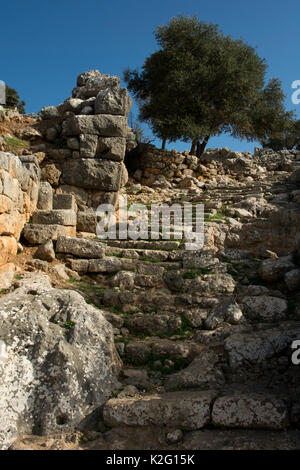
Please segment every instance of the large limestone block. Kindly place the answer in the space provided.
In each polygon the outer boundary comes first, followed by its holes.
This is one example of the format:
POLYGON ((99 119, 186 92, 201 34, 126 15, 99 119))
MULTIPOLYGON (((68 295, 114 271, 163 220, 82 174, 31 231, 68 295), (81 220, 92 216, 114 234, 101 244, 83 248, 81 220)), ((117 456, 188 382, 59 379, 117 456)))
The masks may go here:
POLYGON ((101 90, 98 94, 95 101, 95 114, 103 114, 120 115, 127 116, 130 110, 131 106, 131 99, 126 89, 125 88, 117 89, 110 89, 106 88, 108 89, 101 90))
POLYGON ((80 144, 80 156, 83 158, 91 158, 95 157, 97 149, 98 141, 98 135, 88 134, 80 134, 79 138, 80 144))
POLYGON ((53 209, 60 209, 71 210, 76 211, 77 209, 76 199, 75 199, 74 195, 70 194, 54 194, 53 197, 53 209))
POLYGON ((118 191, 124 184, 126 173, 124 167, 119 163, 107 160, 86 159, 78 158, 72 162, 72 166, 70 166, 69 162, 65 162, 63 168, 63 179, 66 184, 79 187, 81 188, 108 191, 118 191))
POLYGON ((105 254, 105 245, 98 241, 81 238, 62 237, 58 237, 56 248, 56 253, 68 253, 83 258, 93 258, 91 259, 103 258, 105 254))
POLYGON ((190 430, 199 429, 210 423, 210 407, 216 395, 215 391, 198 391, 196 392, 173 392, 142 397, 124 398, 111 399, 104 405, 103 414, 105 423, 111 426, 117 426, 121 425, 130 426, 148 426, 152 425, 174 427, 179 427, 183 429, 190 430))
POLYGON ((2 185, 2 194, 10 198, 11 200, 16 201, 18 197, 19 187, 19 183, 17 179, 13 178, 11 174, 4 170, 0 169, 0 178, 2 185))
POLYGON ((6 212, 8 213, 12 211, 14 206, 14 205, 11 199, 6 196, 2 195, 0 195, 0 213, 4 213, 6 212))
POLYGON ((82 419, 104 403, 118 384, 115 374, 119 372, 120 362, 115 350, 112 327, 105 319, 100 310, 86 303, 81 295, 74 291, 51 288, 49 277, 37 273, 20 282, 20 287, 0 299, 0 448, 5 449, 22 434, 47 434, 66 431, 75 427, 82 419))
POLYGON ((60 236, 67 236, 72 234, 68 233, 68 229, 73 227, 66 227, 61 225, 53 224, 55 225, 32 224, 25 224, 23 232, 23 235, 27 242, 32 245, 36 245, 45 243, 49 240, 56 240, 60 236))
POLYGON ((10 261, 16 256, 17 252, 17 242, 15 238, 13 237, 5 236, 1 236, 0 239, 0 265, 6 263, 10 261))
POLYGON ((257 429, 261 428, 268 429, 283 429, 288 427, 289 423, 287 406, 282 400, 269 395, 259 394, 240 394, 218 398, 213 405, 212 416, 213 425, 220 425, 228 427, 237 427, 251 429, 257 429))
POLYGON ((72 210, 68 209, 54 209, 56 210, 46 211, 40 210, 35 212, 32 217, 33 224, 38 224, 55 225, 55 224, 67 226, 76 226, 76 212, 72 210))
POLYGON ((24 214, 20 214, 17 210, 14 210, 13 212, 0 214, 0 234, 7 235, 12 235, 18 240, 24 225, 25 221, 25 216, 24 214))
POLYGON ((64 135, 69 136, 84 134, 95 134, 106 137, 126 137, 128 130, 126 119, 124 116, 120 116, 105 114, 107 115, 73 115, 67 118, 63 123, 63 131, 64 135))
POLYGON ((114 257, 107 257, 103 259, 90 259, 88 267, 88 271, 94 273, 112 273, 117 271, 121 269, 121 262, 118 258, 114 257))
POLYGON ((103 137, 99 137, 96 155, 97 157, 102 158, 120 161, 124 160, 126 148, 126 139, 122 137, 115 137, 109 138, 103 137))
POLYGON ((52 209, 52 205, 53 191, 51 186, 49 182, 43 181, 45 182, 40 182, 39 187, 38 197, 37 208, 41 210, 50 210, 52 209))
POLYGON ((89 211, 81 211, 77 212, 77 231, 83 232, 87 232, 96 233, 97 221, 97 219, 96 212, 92 210, 87 210, 89 211))
POLYGON ((98 70, 86 72, 78 76, 77 82, 78 86, 72 90, 72 96, 75 98, 84 99, 95 96, 102 90, 109 88, 111 89, 115 89, 119 88, 120 84, 120 78, 117 76, 111 76, 107 74, 101 74, 98 70))

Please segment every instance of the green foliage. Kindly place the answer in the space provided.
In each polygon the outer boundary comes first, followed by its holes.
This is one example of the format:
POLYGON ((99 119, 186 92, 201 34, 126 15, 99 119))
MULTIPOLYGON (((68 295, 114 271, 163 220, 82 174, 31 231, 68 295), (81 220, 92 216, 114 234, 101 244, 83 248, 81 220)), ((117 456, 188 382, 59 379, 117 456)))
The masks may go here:
POLYGON ((286 120, 282 127, 281 131, 272 134, 266 139, 262 141, 263 148, 267 148, 272 149, 276 151, 285 149, 290 150, 295 149, 300 150, 300 120, 296 120, 292 118, 286 120))
POLYGON ((197 145, 197 156, 202 153, 210 137, 225 133, 252 141, 274 133, 281 125, 286 116, 283 103, 284 96, 279 80, 274 79, 265 84, 266 63, 251 46, 241 40, 234 40, 229 36, 225 36, 217 25, 202 22, 195 18, 180 16, 171 20, 166 26, 157 26, 155 36, 159 49, 145 60, 141 71, 127 69, 124 73, 124 80, 137 100, 140 108, 139 118, 150 125, 155 135, 161 139, 191 141, 197 145))
POLYGON ((25 105, 26 103, 24 101, 20 100, 18 93, 15 89, 11 88, 6 85, 6 106, 9 107, 13 107, 11 108, 17 107, 17 108, 21 114, 25 114, 25 105))

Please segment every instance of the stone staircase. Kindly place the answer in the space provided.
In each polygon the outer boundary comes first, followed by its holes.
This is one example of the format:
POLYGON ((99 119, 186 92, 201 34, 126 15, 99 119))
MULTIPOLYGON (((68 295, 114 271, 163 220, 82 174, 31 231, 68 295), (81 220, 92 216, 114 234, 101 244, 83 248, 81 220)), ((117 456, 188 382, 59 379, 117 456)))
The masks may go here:
MULTIPOLYGON (((242 428, 247 429, 283 430, 295 427, 298 419, 296 391, 300 384, 300 376, 297 368, 290 363, 290 344, 300 336, 300 314, 292 316, 286 306, 290 295, 262 285, 257 273, 261 261, 254 258, 250 253, 237 250, 217 255, 209 250, 198 253, 185 251, 181 243, 173 241, 88 241, 105 248, 105 254, 100 250, 97 259, 74 258, 75 249, 61 249, 66 239, 59 237, 56 250, 72 270, 91 273, 90 281, 100 289, 92 300, 103 310, 106 318, 114 326, 115 344, 124 365, 120 378, 123 391, 104 405, 103 417, 105 425, 114 428, 133 426, 144 428, 151 426, 165 427, 170 431, 181 430, 179 442, 185 433, 203 428, 224 429, 242 428), (254 315, 244 302, 245 298, 252 300, 264 296, 272 311, 274 298, 284 301, 283 314, 278 321, 275 314, 266 320, 258 305, 254 315), (291 381, 297 385, 293 391, 290 386, 291 381), (247 267, 250 280, 246 281, 247 267)), ((74 281, 71 286, 80 289, 80 281, 74 281)))
MULTIPOLYGON (((220 185, 196 196, 185 192, 185 200, 205 204, 205 246, 199 251, 185 251, 185 240, 104 240, 70 237, 60 234, 54 239, 57 258, 78 275, 69 281, 70 288, 82 292, 88 302, 98 306, 113 327, 116 348, 123 362, 119 392, 104 405, 101 418, 103 438, 114 448, 123 429, 128 429, 128 437, 133 429, 145 436, 153 427, 165 435, 165 446, 172 445, 177 449, 218 448, 218 444, 203 444, 203 436, 211 435, 216 442, 243 436, 242 448, 247 448, 247 435, 253 448, 266 448, 276 441, 276 448, 288 447, 287 436, 293 436, 291 448, 299 448, 300 409, 299 405, 300 377, 299 368, 291 363, 291 343, 300 337, 300 301, 296 290, 290 290, 284 279, 285 270, 277 281, 268 283, 259 275, 263 259, 246 246, 235 245, 228 242, 228 232, 235 232, 236 224, 245 231, 250 231, 254 223, 268 223, 272 210, 267 211, 265 201, 278 211, 298 205, 294 197, 296 186, 286 181, 286 173, 270 175, 267 182, 261 180, 244 183, 239 186, 220 185), (210 229, 215 231, 215 243, 208 243, 210 229)), ((46 212, 40 209, 34 217, 34 224, 42 220, 50 221, 63 211, 72 211, 69 205, 62 208, 62 200, 46 212)), ((181 193, 173 191, 170 198, 172 203, 184 201, 181 193)), ((289 269, 298 269, 298 262, 295 257, 289 269)), ((145 441, 145 448, 152 448, 153 443, 145 441)))

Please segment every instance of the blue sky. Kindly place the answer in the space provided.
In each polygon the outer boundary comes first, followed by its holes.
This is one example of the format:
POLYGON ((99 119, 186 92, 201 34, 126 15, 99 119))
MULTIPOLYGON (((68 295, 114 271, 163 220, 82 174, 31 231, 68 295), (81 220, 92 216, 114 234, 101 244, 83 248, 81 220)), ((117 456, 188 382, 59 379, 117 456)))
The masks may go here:
MULTIPOLYGON (((201 20, 218 24, 223 31, 235 38, 241 38, 256 48, 260 56, 265 58, 269 66, 267 78, 278 77, 282 82, 287 97, 286 102, 288 109, 295 109, 300 116, 300 105, 294 106, 291 101, 292 90, 291 83, 295 80, 300 80, 300 30, 299 26, 300 10, 300 0, 254 0, 247 2, 240 0, 183 0, 109 0, 12 0, 1 4, 1 37, 0 80, 4 80, 8 85, 18 90, 21 98, 26 100, 26 112, 38 112, 43 106, 58 104, 71 95, 78 74, 89 69, 98 69, 102 72, 121 76, 126 67, 134 68, 141 67, 145 58, 155 50, 156 46, 153 33, 156 26, 168 23, 171 17, 181 14, 192 16, 196 15, 201 20)), ((234 150, 247 150, 252 151, 255 144, 237 140, 224 135, 210 140, 208 147, 217 147, 228 146, 234 150)), ((172 143, 168 148, 186 149, 188 144, 180 143, 172 143)), ((136 114, 136 106, 132 109, 136 114)))

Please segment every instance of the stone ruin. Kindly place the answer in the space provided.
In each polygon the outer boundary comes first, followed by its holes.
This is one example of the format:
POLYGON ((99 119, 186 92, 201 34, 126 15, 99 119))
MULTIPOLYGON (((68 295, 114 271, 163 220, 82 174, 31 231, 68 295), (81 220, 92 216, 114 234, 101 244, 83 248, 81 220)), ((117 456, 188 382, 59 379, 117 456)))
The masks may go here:
POLYGON ((34 143, 33 152, 44 152, 45 157, 40 164, 42 173, 41 196, 38 211, 33 218, 33 224, 61 225, 68 227, 67 234, 71 235, 78 231, 95 233, 96 227, 95 209, 103 203, 117 204, 119 191, 127 182, 128 176, 124 161, 126 149, 131 149, 135 144, 135 137, 127 123, 127 117, 131 107, 131 100, 126 89, 120 87, 120 77, 101 74, 97 69, 79 75, 72 96, 59 105, 44 107, 39 113, 39 120, 35 126, 41 137, 40 142, 34 143), (57 213, 62 210, 69 210, 75 213, 57 213), (52 205, 52 192, 54 196, 52 205))

